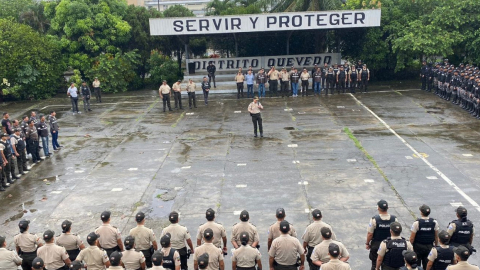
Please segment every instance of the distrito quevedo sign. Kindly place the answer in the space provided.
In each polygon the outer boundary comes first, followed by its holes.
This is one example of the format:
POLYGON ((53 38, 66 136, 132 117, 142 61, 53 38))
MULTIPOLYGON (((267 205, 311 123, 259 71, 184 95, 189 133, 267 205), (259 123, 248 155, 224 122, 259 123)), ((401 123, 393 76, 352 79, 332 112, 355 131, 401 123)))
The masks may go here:
POLYGON ((150 19, 150 31, 151 35, 161 36, 172 35, 190 35, 213 34, 252 32, 277 31, 298 30, 348 28, 380 26, 381 14, 381 10, 349 10, 347 11, 295 12, 260 14, 224 16, 191 17, 171 18, 158 18, 150 19))

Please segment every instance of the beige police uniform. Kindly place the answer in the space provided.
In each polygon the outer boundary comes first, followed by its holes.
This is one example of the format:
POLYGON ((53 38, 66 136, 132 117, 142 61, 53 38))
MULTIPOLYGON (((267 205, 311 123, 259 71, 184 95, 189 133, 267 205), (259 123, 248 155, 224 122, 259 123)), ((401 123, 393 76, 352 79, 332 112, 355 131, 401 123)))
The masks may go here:
POLYGON ((312 253, 311 258, 312 261, 322 261, 320 262, 325 263, 330 260, 330 256, 328 255, 328 251, 330 243, 333 243, 339 246, 340 252, 340 254, 338 258, 342 258, 349 257, 349 253, 345 246, 341 242, 330 239, 326 240, 323 240, 320 244, 316 245, 312 253))
POLYGON ((475 265, 470 264, 466 261, 461 261, 457 263, 458 264, 448 266, 446 269, 447 270, 479 270, 479 267, 475 265))
POLYGON ((146 250, 150 249, 151 245, 154 241, 156 241, 155 235, 152 229, 148 228, 143 225, 137 225, 137 227, 133 228, 130 230, 129 235, 133 236, 135 239, 135 248, 140 251, 142 250, 146 250))
POLYGON ((241 246, 240 233, 244 232, 248 233, 249 237, 248 245, 250 245, 254 242, 260 243, 258 232, 255 226, 256 225, 254 225, 247 221, 242 221, 242 222, 234 224, 233 229, 232 227, 231 240, 232 242, 236 242, 238 246, 241 246))
POLYGON ((235 81, 238 83, 240 83, 244 82, 245 78, 243 74, 237 74, 235 77, 235 81))
POLYGON ((267 76, 268 76, 270 80, 278 80, 279 78, 280 73, 276 70, 275 70, 271 72, 269 76, 267 72, 267 76))
POLYGON ((320 270, 350 270, 351 268, 349 264, 339 260, 340 259, 333 259, 328 262, 324 264, 321 265, 320 270))
POLYGON ((55 241, 58 246, 62 246, 63 247, 68 251, 68 250, 72 250, 79 249, 79 248, 83 243, 79 235, 75 234, 67 233, 62 233, 62 234, 55 238, 55 241))
POLYGON ((0 269, 5 270, 17 270, 17 264, 21 264, 22 260, 15 251, 11 251, 6 249, 7 248, 0 248, 0 269))
POLYGON ((176 83, 172 85, 172 90, 175 92, 181 92, 181 84, 177 83, 176 83))
POLYGON ((147 269, 149 270, 167 270, 162 266, 157 266, 153 265, 152 268, 147 269))
POLYGON ((213 233, 213 243, 216 247, 221 248, 222 248, 222 237, 226 237, 226 232, 224 226, 219 223, 212 221, 207 221, 207 222, 200 226, 199 225, 198 231, 196 237, 197 239, 201 239, 201 243, 203 244, 205 243, 203 237, 202 237, 205 230, 209 228, 212 229, 213 233))
POLYGON ((126 269, 121 266, 111 266, 107 269, 110 270, 123 270, 126 269))
POLYGON ((268 253, 270 257, 273 257, 277 264, 287 266, 291 266, 296 264, 298 255, 304 254, 304 250, 298 239, 287 234, 282 234, 282 235, 273 240, 271 247, 268 253))
POLYGON ((88 270, 101 270, 105 269, 105 263, 109 261, 108 255, 107 255, 106 251, 102 250, 96 246, 89 246, 89 247, 82 250, 79 254, 76 259, 78 261, 84 261, 87 266, 88 270))
POLYGON ((132 249, 131 250, 127 250, 121 253, 123 255, 121 259, 124 265, 126 270, 134 270, 141 269, 141 264, 145 262, 145 258, 143 253, 132 249))
POLYGON ((170 85, 169 87, 166 83, 165 85, 162 84, 159 89, 159 92, 163 95, 171 94, 170 93, 171 90, 170 85))
MULTIPOLYGON (((174 264, 176 267, 181 265, 180 256, 178 252, 179 251, 175 251, 173 257, 174 264)), ((169 247, 167 248, 161 248, 161 252, 163 252, 164 256, 164 258, 169 255, 171 248, 169 247)))
POLYGON ((171 237, 170 241, 171 245, 171 247, 178 250, 186 247, 186 243, 185 245, 186 240, 191 239, 191 237, 187 228, 178 224, 179 223, 173 223, 175 224, 171 224, 165 228, 164 228, 162 232, 163 237, 166 233, 170 233, 171 237))
MULTIPOLYGON (((453 234, 456 230, 456 224, 452 222, 453 223, 450 223, 447 229, 447 232, 451 237, 453 234)), ((475 229, 476 228, 472 227, 472 238, 475 234, 475 229)))
POLYGON ((289 73, 285 72, 287 71, 283 72, 284 71, 280 72, 280 76, 279 76, 282 81, 284 82, 288 82, 289 80, 289 73))
POLYGON ((41 258, 44 262, 46 270, 55 270, 61 268, 65 266, 65 262, 64 261, 69 258, 68 253, 67 253, 65 248, 57 245, 53 243, 47 243, 47 244, 41 247, 37 250, 37 256, 41 258))
POLYGON ((110 224, 103 224, 95 230, 95 234, 96 233, 100 235, 99 242, 100 246, 104 249, 110 249, 114 248, 118 246, 118 244, 117 240, 120 239, 121 241, 121 234, 119 230, 115 227, 110 224))
POLYGON ((190 81, 187 85, 187 92, 195 92, 196 86, 197 85, 193 82, 190 83, 190 81))
POLYGON ((331 226, 323 221, 319 220, 320 221, 315 221, 308 226, 307 227, 303 236, 302 235, 302 240, 307 243, 309 247, 314 247, 320 243, 321 243, 323 239, 321 233, 320 234, 321 229, 325 227, 330 229, 332 233, 332 237, 331 238, 332 240, 336 240, 336 236, 331 226))
MULTIPOLYGON (((427 258, 428 260, 433 262, 437 259, 438 253, 436 247, 433 247, 430 252, 427 258)), ((444 249, 449 248, 449 245, 446 245, 440 244, 440 247, 444 249)))
POLYGON ((300 79, 303 80, 308 80, 310 77, 310 73, 306 72, 302 72, 300 75, 300 79))
POLYGON ((206 252, 209 256, 209 262, 207 267, 206 270, 218 270, 220 265, 220 261, 223 261, 223 251, 219 248, 213 245, 213 243, 204 243, 204 244, 200 246, 195 248, 194 253, 194 261, 198 261, 198 256, 200 256, 206 252))
MULTIPOLYGON (((386 242, 384 241, 382 241, 378 250, 377 254, 380 256, 384 257, 386 253, 386 242)), ((411 243, 407 240, 406 239, 407 246, 407 250, 413 251, 413 247, 411 243)), ((393 240, 397 239, 401 239, 403 237, 399 236, 391 236, 392 241, 393 240)))
MULTIPOLYGON (((282 235, 281 231, 280 230, 280 222, 282 221, 278 221, 273 224, 270 227, 268 231, 268 239, 269 239, 273 240, 282 235)), ((288 234, 291 236, 296 238, 297 236, 297 234, 293 226, 293 224, 290 224, 290 230, 288 234)))
POLYGON ((14 236, 14 244, 20 248, 22 252, 27 253, 35 252, 37 250, 37 246, 42 243, 42 242, 38 236, 34 234, 28 232, 24 232, 14 236))
POLYGON ((94 88, 96 88, 100 87, 100 81, 96 80, 94 80, 92 84, 94 88))
POLYGON ((237 267, 247 268, 251 268, 255 266, 256 265, 256 261, 261 260, 261 254, 258 250, 257 248, 254 248, 249 245, 244 246, 242 245, 237 249, 233 251, 232 261, 235 262, 237 267))

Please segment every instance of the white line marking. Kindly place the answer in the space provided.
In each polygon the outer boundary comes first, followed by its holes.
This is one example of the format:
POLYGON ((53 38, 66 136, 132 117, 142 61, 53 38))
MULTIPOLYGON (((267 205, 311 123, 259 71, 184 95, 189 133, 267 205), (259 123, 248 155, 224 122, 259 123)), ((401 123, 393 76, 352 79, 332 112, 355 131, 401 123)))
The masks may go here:
POLYGON ((305 209, 305 211, 304 209, 305 213, 310 213, 310 209, 305 209))
POLYGON ((372 179, 365 179, 363 180, 367 183, 372 183, 375 181, 372 179))
POLYGON ((336 107, 340 109, 341 108, 345 108, 345 106, 338 106, 336 107))
POLYGON ((194 115, 194 113, 192 112, 190 113, 186 113, 186 115, 194 115))
POLYGON ((299 112, 297 113, 301 115, 306 114, 306 112, 299 112))
POLYGON ((298 145, 296 144, 289 144, 288 147, 293 148, 298 147, 298 145))
POLYGON ((182 189, 184 187, 176 187, 173 189, 177 191, 182 189))
POLYGON ((236 188, 245 188, 248 186, 246 184, 242 184, 240 185, 236 185, 236 188))
POLYGON ((110 191, 117 192, 121 191, 124 189, 122 188, 114 188, 110 191))
POLYGON ((184 166, 180 168, 184 169, 190 169, 192 167, 190 166, 184 166))
POLYGON ((428 176, 425 178, 432 180, 439 179, 435 176, 428 176))
POLYGON ((128 171, 136 171, 139 169, 137 168, 129 168, 128 171))
POLYGON ((455 207, 459 207, 464 205, 460 202, 453 202, 455 203, 451 203, 450 202, 451 206, 455 207))
POLYGON ((61 191, 53 191, 50 193, 55 194, 59 194, 63 192, 61 191))
POLYGON ((467 157, 471 157, 474 155, 470 154, 462 154, 463 156, 467 157))
POLYGON ((413 157, 411 156, 405 156, 406 159, 413 159, 413 157))
POLYGON ((284 109, 284 111, 293 111, 293 109, 291 108, 286 108, 288 109, 284 109))
POLYGON ((302 181, 304 182, 301 181, 297 183, 300 185, 308 185, 308 181, 302 181))
POLYGON ((76 170, 75 173, 83 173, 85 171, 81 170, 76 170))
POLYGON ((164 144, 169 144, 171 142, 169 141, 163 141, 164 144))
POLYGON ((234 113, 241 113, 241 111, 234 111, 234 113))
POLYGON ((480 208, 479 204, 463 191, 451 180, 437 168, 433 165, 425 158, 414 148, 409 144, 399 135, 384 121, 371 110, 361 102, 353 95, 349 94, 353 99, 365 109, 369 112, 389 130, 393 134, 406 146, 415 154, 426 164, 435 172, 447 183, 472 205, 476 210, 480 212, 480 208))
POLYGON ((347 159, 347 162, 355 162, 358 160, 354 159, 347 159))
POLYGON ((299 164, 301 162, 297 160, 295 160, 291 162, 294 164, 299 164))
POLYGON ((233 214, 236 215, 240 215, 241 211, 234 211, 233 214))
POLYGON ((237 166, 246 166, 248 164, 244 163, 241 163, 237 164, 237 166))

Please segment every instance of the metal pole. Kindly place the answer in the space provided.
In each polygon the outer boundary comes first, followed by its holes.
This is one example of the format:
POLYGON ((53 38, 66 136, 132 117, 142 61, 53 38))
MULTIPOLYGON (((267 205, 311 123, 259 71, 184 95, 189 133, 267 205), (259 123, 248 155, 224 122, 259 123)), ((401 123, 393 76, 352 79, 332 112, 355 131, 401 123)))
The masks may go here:
POLYGON ((157 1, 158 10, 160 13, 160 0, 157 1))

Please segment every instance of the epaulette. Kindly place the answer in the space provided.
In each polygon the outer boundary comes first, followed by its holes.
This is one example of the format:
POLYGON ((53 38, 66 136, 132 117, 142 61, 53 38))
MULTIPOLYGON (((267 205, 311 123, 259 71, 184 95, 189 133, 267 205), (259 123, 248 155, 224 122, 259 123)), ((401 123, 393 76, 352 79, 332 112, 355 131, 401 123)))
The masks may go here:
POLYGON ((118 229, 117 227, 112 225, 113 228, 118 229))
POLYGON ((78 236, 78 234, 76 233, 74 233, 71 235, 78 236))
POLYGON ((234 222, 233 226, 237 225, 238 223, 239 222, 235 223, 234 222))
POLYGON ((253 226, 256 227, 256 225, 252 223, 249 223, 253 226))
POLYGON ((61 235, 56 235, 55 237, 57 238, 61 235))

